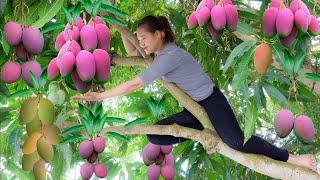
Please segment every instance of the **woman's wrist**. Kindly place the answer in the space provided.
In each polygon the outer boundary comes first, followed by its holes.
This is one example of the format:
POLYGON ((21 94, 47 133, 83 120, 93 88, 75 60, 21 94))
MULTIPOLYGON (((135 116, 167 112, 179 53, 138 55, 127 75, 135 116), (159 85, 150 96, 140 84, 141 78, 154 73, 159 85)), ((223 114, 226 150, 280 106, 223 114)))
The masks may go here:
POLYGON ((105 100, 103 99, 107 98, 107 91, 103 91, 105 92, 99 93, 99 99, 101 100, 105 100))

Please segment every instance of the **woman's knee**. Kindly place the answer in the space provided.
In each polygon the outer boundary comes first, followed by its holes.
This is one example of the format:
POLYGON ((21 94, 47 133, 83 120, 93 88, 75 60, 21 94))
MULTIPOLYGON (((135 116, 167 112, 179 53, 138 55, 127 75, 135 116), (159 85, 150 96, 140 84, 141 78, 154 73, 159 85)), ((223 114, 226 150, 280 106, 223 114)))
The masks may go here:
POLYGON ((231 140, 233 141, 229 140, 231 141, 224 141, 225 145, 226 144, 231 148, 238 151, 243 151, 244 149, 243 141, 237 140, 231 140))

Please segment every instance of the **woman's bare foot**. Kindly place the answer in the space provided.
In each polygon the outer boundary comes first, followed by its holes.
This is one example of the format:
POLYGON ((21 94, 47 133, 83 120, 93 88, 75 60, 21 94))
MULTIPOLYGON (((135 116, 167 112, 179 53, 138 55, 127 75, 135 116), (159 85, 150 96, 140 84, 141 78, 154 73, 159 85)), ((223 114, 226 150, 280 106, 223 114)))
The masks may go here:
POLYGON ((314 155, 310 154, 298 155, 294 155, 290 154, 289 157, 288 161, 287 162, 298 165, 306 167, 316 172, 317 172, 317 165, 316 160, 314 155))

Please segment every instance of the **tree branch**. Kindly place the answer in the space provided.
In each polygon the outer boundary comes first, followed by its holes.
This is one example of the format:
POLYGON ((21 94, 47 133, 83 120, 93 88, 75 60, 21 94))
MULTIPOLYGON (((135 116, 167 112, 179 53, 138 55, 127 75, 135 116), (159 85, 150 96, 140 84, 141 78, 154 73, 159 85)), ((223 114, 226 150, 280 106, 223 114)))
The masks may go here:
POLYGON ((111 131, 116 132, 123 135, 141 135, 145 134, 164 135, 171 135, 177 137, 182 137, 195 140, 201 143, 206 150, 208 154, 213 154, 211 153, 217 152, 247 167, 258 172, 271 177, 281 179, 299 180, 303 179, 314 180, 320 179, 320 174, 317 173, 304 167, 302 167, 288 163, 274 160, 268 157, 261 155, 252 154, 239 152, 232 149, 223 143, 216 133, 207 129, 202 131, 173 124, 174 125, 138 125, 126 128, 121 126, 114 126, 105 128, 101 133, 104 134, 111 131))

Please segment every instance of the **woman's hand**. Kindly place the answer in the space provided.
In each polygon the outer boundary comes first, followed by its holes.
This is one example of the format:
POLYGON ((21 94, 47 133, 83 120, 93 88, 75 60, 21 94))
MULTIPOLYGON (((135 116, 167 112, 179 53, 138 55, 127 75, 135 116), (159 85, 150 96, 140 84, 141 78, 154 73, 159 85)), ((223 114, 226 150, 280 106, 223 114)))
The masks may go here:
POLYGON ((81 95, 76 96, 72 96, 71 99, 76 100, 92 101, 102 101, 105 97, 104 98, 104 93, 90 92, 88 93, 87 93, 81 96, 81 95))

